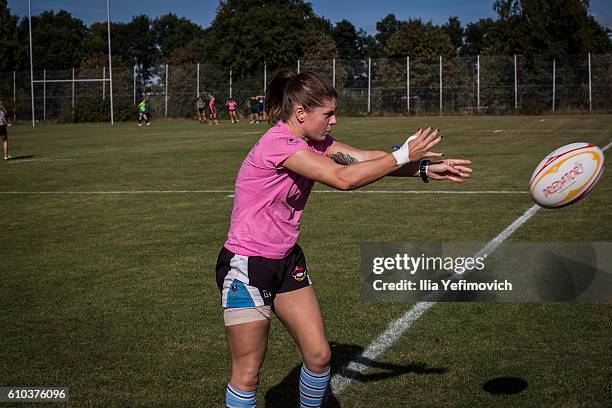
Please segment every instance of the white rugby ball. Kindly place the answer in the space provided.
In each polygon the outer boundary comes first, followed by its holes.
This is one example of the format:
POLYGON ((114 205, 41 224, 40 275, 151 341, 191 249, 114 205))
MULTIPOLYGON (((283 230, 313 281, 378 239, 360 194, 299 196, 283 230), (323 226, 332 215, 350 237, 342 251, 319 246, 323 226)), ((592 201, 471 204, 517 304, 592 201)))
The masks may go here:
POLYGON ((529 186, 529 190, 535 202, 546 208, 556 208, 566 206, 575 202, 586 196, 595 186, 603 173, 605 157, 601 149, 592 144, 580 142, 566 145, 557 149, 544 158, 534 170, 529 186))

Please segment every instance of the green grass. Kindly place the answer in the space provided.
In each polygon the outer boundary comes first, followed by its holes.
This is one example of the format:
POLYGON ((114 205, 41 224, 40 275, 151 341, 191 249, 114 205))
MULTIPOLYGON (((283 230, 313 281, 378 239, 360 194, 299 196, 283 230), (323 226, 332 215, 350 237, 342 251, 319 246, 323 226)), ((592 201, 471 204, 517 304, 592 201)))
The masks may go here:
MULTIPOLYGON (((16 126, 9 129, 12 157, 32 157, 0 163, 1 184, 0 197, 2 211, 0 241, 0 386, 70 386, 70 406, 193 406, 222 407, 229 370, 229 360, 214 273, 215 259, 226 236, 232 202, 227 193, 183 192, 128 194, 67 194, 71 192, 231 190, 241 161, 266 127, 243 123, 210 128, 190 121, 161 121, 146 129, 123 123, 111 128, 108 124, 16 126), (55 192, 59 194, 29 194, 23 192, 55 192)), ((612 334, 612 307, 608 304, 547 303, 543 304, 444 303, 433 307, 336 401, 343 407, 392 406, 612 406, 610 338, 612 334), (505 396, 490 395, 481 388, 486 381, 501 376, 517 376, 529 384, 521 393, 505 396)), ((489 241, 532 205, 529 195, 444 195, 312 194, 303 218, 301 240, 326 319, 327 332, 334 351, 334 373, 361 351, 392 321, 412 306, 404 303, 368 303, 361 298, 360 243, 370 241, 407 241, 425 237, 430 241, 489 241)), ((612 140, 612 117, 603 115, 531 117, 341 118, 335 132, 336 138, 359 147, 389 149, 418 128, 429 125, 443 129, 445 137, 440 149, 449 156, 473 159, 474 178, 463 186, 389 177, 365 188, 371 190, 525 190, 535 164, 556 146, 576 141, 589 141, 604 146, 612 140)), ((606 173, 588 198, 569 208, 539 212, 509 238, 513 241, 612 241, 612 178, 606 173)), ((295 402, 299 353, 280 323, 274 320, 258 396, 260 406, 283 407, 295 402)))

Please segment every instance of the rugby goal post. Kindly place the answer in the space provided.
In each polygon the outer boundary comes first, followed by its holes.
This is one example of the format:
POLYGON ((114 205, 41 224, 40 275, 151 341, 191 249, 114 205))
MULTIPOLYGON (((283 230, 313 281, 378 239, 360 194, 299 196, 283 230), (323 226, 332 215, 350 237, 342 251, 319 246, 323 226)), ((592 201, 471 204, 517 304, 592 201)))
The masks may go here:
POLYGON ((107 22, 108 54, 109 74, 109 78, 74 79, 74 73, 72 79, 60 79, 48 80, 45 78, 42 80, 34 80, 34 72, 32 46, 32 31, 31 8, 31 0, 28 0, 28 14, 29 36, 30 71, 31 89, 31 103, 32 125, 34 127, 36 126, 35 111, 34 84, 37 83, 72 83, 74 88, 74 83, 79 82, 109 82, 110 114, 111 125, 114 125, 113 92, 112 69, 111 39, 110 30, 110 0, 106 0, 107 22))

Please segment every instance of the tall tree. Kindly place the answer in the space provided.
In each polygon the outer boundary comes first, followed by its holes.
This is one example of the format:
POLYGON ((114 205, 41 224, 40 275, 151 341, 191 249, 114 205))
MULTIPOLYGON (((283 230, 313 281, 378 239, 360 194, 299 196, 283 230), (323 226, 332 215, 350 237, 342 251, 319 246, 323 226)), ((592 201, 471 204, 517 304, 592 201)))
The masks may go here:
POLYGON ((134 17, 125 27, 125 34, 129 39, 127 52, 129 60, 138 66, 140 74, 144 80, 148 79, 150 74, 150 70, 155 64, 159 62, 159 52, 155 43, 155 36, 152 29, 152 21, 145 15, 139 15, 134 17))
POLYGON ((333 26, 329 20, 324 17, 317 15, 313 13, 308 16, 305 25, 305 29, 310 32, 321 32, 329 36, 332 36, 333 26))
POLYGON ((410 55, 412 56, 426 58, 436 58, 441 55, 448 57, 454 56, 456 52, 447 31, 439 26, 435 26, 432 22, 423 23, 420 19, 412 19, 401 23, 399 29, 388 41, 384 49, 387 57, 397 57, 410 55))
POLYGON ((314 13, 310 4, 300 0, 223 0, 220 4, 216 16, 206 34, 206 43, 204 51, 205 60, 225 68, 233 68, 233 73, 239 77, 260 69, 265 60, 272 71, 280 66, 293 65, 303 53, 304 43, 309 26, 317 17, 314 13))
POLYGON ((388 42, 394 34, 398 32, 400 28, 401 22, 397 20, 394 14, 389 14, 380 21, 376 23, 376 27, 378 32, 375 36, 377 42, 381 48, 385 48, 388 42))
POLYGON ((364 57, 364 52, 365 40, 363 31, 357 31, 355 27, 350 21, 344 19, 336 24, 332 31, 332 37, 338 50, 338 54, 339 58, 348 59, 360 59, 364 57))
POLYGON ((457 53, 458 53, 463 45, 464 41, 464 30, 458 17, 453 15, 443 27, 443 29, 447 34, 457 53))
POLYGON ((589 52, 608 52, 612 50, 611 43, 604 28, 600 26, 588 12, 589 0, 512 0, 496 1, 494 8, 503 20, 508 13, 510 52, 528 55, 543 53, 550 57, 563 58, 569 55, 583 55, 589 52))
POLYGON ((204 32, 200 26, 183 17, 179 18, 176 14, 171 13, 155 19, 152 24, 152 29, 156 44, 159 49, 161 56, 164 60, 168 60, 171 55, 178 49, 197 39, 201 39, 204 32))
POLYGON ((506 34, 500 26, 500 22, 489 18, 485 19, 481 19, 476 22, 468 24, 465 31, 465 42, 461 50, 462 55, 506 55, 510 53, 506 34))
POLYGON ((379 58, 384 57, 384 49, 377 40, 375 35, 366 35, 361 29, 359 33, 362 33, 364 44, 364 57, 379 58))
MULTIPOLYGON (((45 11, 38 16, 32 16, 32 37, 33 55, 36 62, 35 69, 57 70, 77 67, 87 53, 85 42, 88 30, 84 23, 80 20, 71 16, 67 11, 61 10, 59 12, 45 11)), ((28 44, 28 20, 23 18, 19 26, 19 39, 21 44, 28 44)), ((20 65, 23 69, 28 62, 22 60, 20 65)), ((22 53, 21 58, 26 57, 27 53, 22 53)))
POLYGON ((313 31, 315 32, 310 32, 304 42, 305 49, 304 50, 303 58, 307 60, 317 60, 338 58, 339 54, 334 41, 330 36, 320 31, 313 31))
MULTIPOLYGON (((114 57, 118 57, 123 61, 132 64, 134 63, 130 54, 130 46, 132 39, 129 33, 127 24, 123 23, 111 23, 111 51, 114 57)), ((89 56, 104 55, 108 55, 108 35, 106 22, 101 22, 90 25, 89 34, 86 41, 87 45, 87 49, 89 52, 89 56)))
POLYGON ((17 27, 18 19, 16 16, 12 16, 8 7, 7 0, 0 0, 0 43, 2 44, 0 47, 0 72, 10 71, 16 68, 18 50, 17 33, 17 27))
MULTIPOLYGON (((118 57, 123 64, 127 66, 137 66, 139 75, 142 81, 146 81, 151 75, 151 68, 160 62, 160 54, 155 42, 155 36, 152 29, 152 22, 146 15, 140 15, 135 17, 128 23, 111 23, 111 33, 112 51, 113 57, 118 57)), ((86 42, 87 43, 90 56, 101 55, 108 55, 107 28, 107 23, 100 22, 91 24, 89 35, 86 42)))
POLYGON ((204 60, 202 56, 202 51, 205 46, 205 40, 202 38, 197 38, 193 40, 188 42, 182 46, 173 50, 169 58, 165 61, 172 65, 189 64, 194 64, 200 62, 204 60))

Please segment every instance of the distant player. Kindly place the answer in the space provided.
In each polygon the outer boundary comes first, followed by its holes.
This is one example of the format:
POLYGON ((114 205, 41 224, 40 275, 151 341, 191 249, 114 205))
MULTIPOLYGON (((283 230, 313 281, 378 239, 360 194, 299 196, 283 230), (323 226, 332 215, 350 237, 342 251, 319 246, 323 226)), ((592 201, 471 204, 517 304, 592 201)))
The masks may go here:
POLYGON ((138 126, 141 127, 142 123, 143 119, 146 123, 146 127, 151 125, 149 111, 149 104, 146 95, 144 95, 142 100, 138 105, 138 126))
POLYGON ((196 103, 196 109, 199 123, 202 124, 206 122, 205 108, 205 104, 204 100, 200 97, 198 97, 196 103))
POLYGON ((259 111, 258 106, 258 101, 256 96, 254 96, 250 98, 250 118, 251 118, 250 122, 251 124, 255 123, 259 123, 258 114, 259 111))
POLYGON ((214 120, 215 125, 220 125, 220 124, 217 118, 216 103, 215 97, 212 95, 210 95, 209 108, 209 116, 208 125, 212 125, 212 121, 214 120))
POLYGON ((228 109, 229 115, 232 122, 233 123, 239 123, 239 121, 236 115, 236 110, 237 104, 233 98, 229 98, 231 99, 227 102, 226 106, 228 109))
POLYGON ((3 150, 4 156, 4 160, 9 160, 11 157, 8 152, 9 152, 8 139, 8 133, 7 128, 11 126, 10 122, 8 119, 8 112, 4 106, 2 101, 0 101, 0 136, 2 139, 3 150))
POLYGON ((257 95, 258 107, 258 124, 259 122, 259 121, 263 121, 265 118, 265 113, 264 109, 265 105, 264 100, 264 96, 262 95, 258 96, 257 95))

